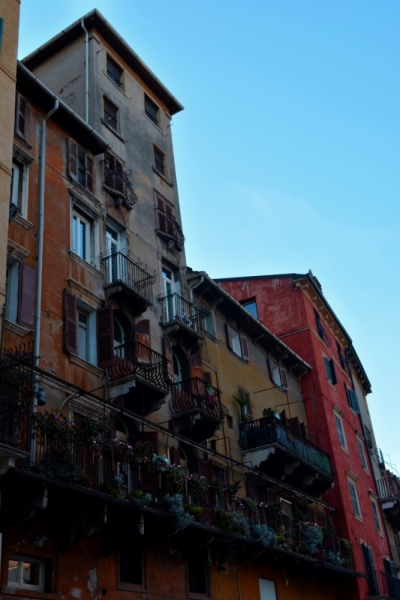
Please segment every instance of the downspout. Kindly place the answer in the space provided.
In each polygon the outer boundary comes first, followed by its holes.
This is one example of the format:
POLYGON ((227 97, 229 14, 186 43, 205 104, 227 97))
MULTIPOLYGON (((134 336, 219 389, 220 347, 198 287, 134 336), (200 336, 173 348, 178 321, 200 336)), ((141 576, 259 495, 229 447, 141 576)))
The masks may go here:
POLYGON ((88 124, 89 121, 89 35, 87 30, 84 25, 84 21, 82 18, 81 22, 81 26, 85 33, 85 119, 88 124))
MULTIPOLYGON (((53 107, 43 118, 42 123, 40 147, 39 188, 39 206, 38 241, 37 264, 36 306, 34 344, 34 352, 35 366, 39 367, 40 343, 41 319, 42 276, 43 268, 43 252, 44 230, 44 206, 45 184, 46 139, 46 125, 47 121, 59 107, 59 100, 56 99, 53 107)), ((38 383, 38 377, 36 376, 34 388, 32 412, 36 414, 37 403, 38 383)), ((31 459, 33 459, 33 438, 31 441, 31 459)))

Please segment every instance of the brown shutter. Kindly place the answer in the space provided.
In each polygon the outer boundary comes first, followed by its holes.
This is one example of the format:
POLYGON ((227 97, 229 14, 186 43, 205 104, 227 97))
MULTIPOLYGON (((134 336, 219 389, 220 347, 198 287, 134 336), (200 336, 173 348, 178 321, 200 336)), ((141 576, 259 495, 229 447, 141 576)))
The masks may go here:
POLYGON ((190 361, 190 377, 192 378, 196 378, 202 380, 204 380, 204 375, 202 365, 201 353, 196 353, 191 356, 190 361))
POLYGON ((166 375, 168 376, 171 381, 175 381, 174 373, 173 360, 172 351, 171 346, 167 337, 164 334, 163 339, 163 346, 164 356, 167 360, 167 371, 166 375))
POLYGON ((25 100, 20 96, 18 98, 17 125, 17 131, 20 135, 25 137, 26 133, 26 121, 27 105, 25 100))
POLYGON ((136 341, 150 348, 151 347, 150 338, 150 321, 147 319, 143 319, 137 323, 136 323, 135 327, 135 331, 136 341))
POLYGON ((206 477, 208 482, 210 482, 212 478, 212 465, 210 461, 201 459, 199 460, 198 461, 198 465, 199 475, 204 476, 206 477))
POLYGON ((226 335, 227 345, 230 350, 232 350, 232 338, 230 326, 226 323, 225 324, 225 329, 226 335))
POLYGON ((171 464, 178 466, 180 465, 180 454, 178 449, 174 447, 171 447, 170 450, 170 460, 171 464))
POLYGON ((250 358, 248 346, 248 341, 246 337, 244 336, 240 336, 240 339, 242 351, 242 358, 246 361, 250 361, 250 358))
POLYGON ((282 368, 280 368, 281 382, 281 387, 286 391, 288 391, 288 382, 286 369, 282 368))
POLYGON ((75 179, 77 179, 78 166, 78 156, 77 158, 78 151, 77 144, 70 139, 68 142, 68 167, 69 175, 75 179))
POLYGON ((114 361, 113 340, 113 313, 111 305, 97 310, 97 333, 98 355, 98 366, 101 368, 105 368, 112 365, 114 361))
POLYGON ((277 501, 277 495, 276 490, 272 489, 273 488, 268 488, 267 491, 267 498, 268 502, 272 503, 277 501))
POLYGON ((155 455, 159 453, 158 440, 158 433, 156 432, 141 432, 139 435, 139 439, 144 442, 148 441, 152 444, 154 451, 155 455))
POLYGON ((18 311, 18 324, 29 329, 33 329, 34 325, 35 315, 34 316, 35 308, 36 274, 36 268, 26 263, 22 262, 20 265, 19 276, 19 288, 18 311))
POLYGON ((77 342, 76 319, 76 298, 66 289, 64 289, 64 346, 65 352, 69 353, 76 354, 77 350, 77 342))
POLYGON ((86 187, 89 191, 93 192, 93 160, 87 154, 86 156, 86 187))

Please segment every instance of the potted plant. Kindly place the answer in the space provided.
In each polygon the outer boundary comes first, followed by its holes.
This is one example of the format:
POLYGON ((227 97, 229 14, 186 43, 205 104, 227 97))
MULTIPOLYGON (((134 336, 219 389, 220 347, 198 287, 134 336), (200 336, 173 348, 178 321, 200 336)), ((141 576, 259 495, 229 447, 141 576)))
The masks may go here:
POLYGON ((164 455, 159 455, 153 454, 152 461, 151 463, 153 467, 157 472, 162 473, 168 470, 169 469, 169 465, 167 457, 164 455))
POLYGON ((203 507, 200 506, 195 504, 187 504, 185 507, 186 512, 193 516, 193 517, 196 521, 200 521, 203 514, 203 507))
POLYGON ((143 441, 137 441, 133 449, 133 453, 135 458, 137 462, 143 463, 147 463, 152 458, 154 450, 152 442, 147 441, 141 442, 143 441))
POLYGON ((185 488, 185 474, 184 469, 180 466, 174 467, 168 466, 166 470, 161 473, 161 486, 163 494, 167 494, 174 495, 183 493, 185 488))
POLYGON ((301 542, 299 550, 310 556, 314 555, 321 547, 323 539, 323 531, 321 527, 315 523, 306 522, 302 525, 301 534, 301 542))
POLYGON ((136 490, 132 492, 131 497, 131 502, 137 506, 147 506, 152 500, 152 496, 148 493, 146 493, 141 490, 136 490))
POLYGON ((209 484, 206 477, 195 473, 186 478, 187 488, 189 494, 205 494, 210 488, 209 484))
POLYGON ((227 496, 231 501, 236 503, 239 497, 240 500, 240 496, 238 496, 238 492, 242 487, 241 482, 242 481, 238 480, 236 481, 235 481, 231 484, 226 485, 223 489, 223 494, 227 496))
POLYGON ((249 393, 245 393, 243 396, 238 394, 233 394, 233 398, 235 402, 239 405, 240 409, 240 415, 242 423, 247 421, 246 406, 250 405, 250 397, 249 393))

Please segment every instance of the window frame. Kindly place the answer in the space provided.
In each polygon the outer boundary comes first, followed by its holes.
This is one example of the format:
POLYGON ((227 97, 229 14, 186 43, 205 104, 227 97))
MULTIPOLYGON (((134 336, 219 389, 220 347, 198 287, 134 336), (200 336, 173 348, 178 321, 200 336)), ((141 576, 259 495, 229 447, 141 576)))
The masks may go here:
POLYGON ((348 450, 347 443, 347 442, 344 429, 343 424, 342 416, 340 415, 335 411, 334 414, 335 423, 338 436, 338 438, 340 446, 346 450, 348 450), (343 438, 343 443, 342 441, 343 438))
POLYGON ((258 320, 259 320, 258 312, 258 308, 257 304, 256 297, 246 299, 240 301, 241 306, 252 316, 258 320), (254 314, 246 307, 252 305, 256 306, 255 307, 255 314, 254 314))
POLYGON ((10 205, 13 203, 17 205, 17 215, 18 215, 26 220, 28 215, 28 202, 29 176, 30 166, 34 159, 30 154, 24 151, 21 147, 14 143, 13 145, 12 170, 14 165, 18 168, 19 174, 18 191, 15 193, 13 189, 13 178, 11 182, 10 195, 10 205), (17 203, 13 202, 14 195, 17 195, 17 203))
POLYGON ((168 180, 168 163, 166 154, 157 145, 153 143, 153 167, 156 172, 164 178, 168 180), (162 168, 161 170, 157 167, 160 157, 162 157, 162 168), (160 156, 157 158, 157 154, 160 156))
POLYGON ((160 129, 160 108, 148 94, 144 93, 144 113, 147 118, 159 129, 160 129), (155 112, 155 118, 152 114, 147 108, 147 104, 148 105, 152 108, 156 109, 155 112))
POLYGON ((119 89, 124 90, 124 75, 125 71, 113 57, 108 53, 106 55, 106 75, 119 89), (113 73, 109 69, 109 64, 115 66, 120 73, 120 77, 116 78, 113 73))
POLYGON ((368 464, 365 451, 364 448, 364 444, 362 438, 358 435, 356 433, 356 440, 360 458, 363 469, 368 472, 368 464))
POLYGON ((82 260, 90 264, 91 264, 91 250, 93 230, 93 221, 91 221, 84 215, 74 208, 72 212, 71 248, 71 251, 82 260), (85 243, 82 249, 82 243, 78 234, 79 224, 85 225, 85 243), (76 223, 76 235, 75 232, 75 221, 76 223), (82 256, 83 252, 86 256, 82 256))
POLYGON ((27 555, 21 555, 10 553, 8 557, 8 565, 10 565, 10 561, 18 561, 18 582, 10 582, 8 578, 8 573, 10 569, 8 566, 7 579, 6 586, 16 589, 29 590, 33 592, 45 592, 45 560, 40 558, 35 557, 31 557, 27 555), (39 565, 39 584, 37 585, 26 584, 21 582, 22 576, 21 562, 35 563, 39 565))
POLYGON ((332 358, 330 359, 324 355, 322 355, 323 357, 324 364, 326 376, 328 381, 334 386, 337 384, 337 380, 336 371, 334 366, 334 362, 332 358))
POLYGON ((143 544, 139 541, 141 548, 141 565, 142 583, 140 584, 131 583, 122 581, 121 576, 121 547, 118 551, 117 556, 118 556, 117 563, 117 587, 123 590, 132 591, 147 592, 147 574, 146 570, 145 549, 143 544))
POLYGON ((225 323, 225 329, 227 345, 234 355, 240 358, 246 362, 250 362, 249 342, 247 338, 239 333, 236 329, 232 328, 228 323, 225 323), (236 352, 238 351, 240 346, 240 353, 236 352))
POLYGON ((349 493, 352 507, 353 507, 354 516, 358 519, 363 520, 357 490, 356 486, 356 482, 352 477, 348 476, 347 478, 348 482, 349 493), (351 491, 353 488, 354 492, 354 496, 351 491))
POLYGON ((29 122, 29 105, 26 99, 18 92, 16 96, 15 115, 15 125, 14 130, 15 134, 21 138, 26 141, 27 137, 29 122), (19 126, 21 122, 21 116, 24 122, 23 128, 19 126), (22 112, 21 110, 21 103, 25 103, 22 112))
POLYGON ((208 566, 208 560, 207 551, 203 551, 204 569, 204 575, 206 592, 202 593, 198 592, 194 592, 190 590, 189 569, 189 558, 195 559, 199 556, 187 557, 185 562, 186 572, 186 579, 187 597, 191 599, 195 599, 204 600, 210 598, 210 591, 211 587, 210 582, 210 570, 208 566))
POLYGON ((68 173, 69 177, 89 192, 93 194, 94 192, 94 160, 90 153, 86 152, 80 145, 76 143, 73 139, 69 138, 67 141, 68 151, 68 173), (80 175, 82 171, 81 166, 83 166, 83 179, 80 175))
POLYGON ((383 534, 382 525, 379 513, 378 504, 375 498, 370 494, 371 507, 374 520, 376 527, 377 530, 379 534, 383 534))
POLYGON ((105 95, 103 95, 103 114, 102 119, 105 124, 113 131, 119 134, 120 132, 120 111, 118 106, 111 100, 105 95), (109 112, 107 118, 106 111, 106 104, 108 104, 110 108, 115 109, 115 117, 109 112), (115 122, 115 126, 110 122, 110 118, 115 122))

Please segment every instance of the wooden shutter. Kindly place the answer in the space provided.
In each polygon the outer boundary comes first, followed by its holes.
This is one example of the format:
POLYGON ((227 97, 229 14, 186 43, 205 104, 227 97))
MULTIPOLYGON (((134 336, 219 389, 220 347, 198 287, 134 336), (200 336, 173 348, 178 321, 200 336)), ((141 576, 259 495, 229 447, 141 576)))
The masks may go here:
POLYGON ((337 379, 335 370, 333 358, 329 360, 329 364, 331 375, 331 381, 334 386, 337 383, 337 379))
POLYGON ((112 365, 114 361, 114 357, 113 342, 114 338, 113 327, 113 313, 111 305, 97 310, 97 334, 98 356, 98 366, 101 368, 105 368, 112 365))
POLYGON ((143 319, 137 323, 136 323, 135 327, 135 331, 136 341, 150 348, 151 347, 150 338, 150 321, 147 319, 143 319))
POLYGON ((202 459, 198 460, 198 465, 199 475, 204 476, 206 477, 208 482, 210 482, 212 478, 212 465, 210 461, 202 459))
POLYGON ((167 360, 167 372, 166 374, 170 380, 171 381, 175 381, 174 373, 173 360, 172 351, 170 343, 167 337, 164 334, 163 339, 163 346, 164 356, 167 360))
POLYGON ((330 366, 330 361, 325 356, 323 357, 326 374, 328 380, 331 381, 332 379, 331 371, 330 366))
POLYGON ((242 351, 242 358, 246 361, 250 361, 250 357, 249 353, 248 342, 247 338, 244 336, 240 336, 241 347, 242 351))
POLYGON ((155 455, 159 453, 158 436, 158 432, 141 432, 139 436, 139 439, 144 442, 147 441, 151 443, 153 447, 155 455))
POLYGON ((283 390, 288 391, 289 389, 288 384, 287 373, 286 369, 282 368, 280 368, 281 382, 281 386, 283 390))
POLYGON ((204 375, 202 365, 201 353, 196 353, 191 356, 190 361, 190 377, 199 379, 203 381, 204 379, 204 375))
POLYGON ((272 503, 277 501, 277 495, 276 490, 272 489, 273 488, 268 488, 267 491, 267 498, 268 502, 272 503))
POLYGON ((367 546, 362 543, 362 547, 364 560, 366 569, 370 595, 375 596, 379 596, 379 588, 377 580, 372 551, 371 547, 367 546))
POLYGON ((93 192, 93 162, 92 158, 87 155, 86 156, 86 187, 89 191, 93 192))
POLYGON ((170 463, 176 466, 179 466, 180 464, 180 454, 178 449, 174 447, 171 447, 170 450, 170 463))
POLYGON ((35 313, 35 309, 36 273, 36 268, 26 263, 22 262, 20 265, 19 278, 19 288, 18 311, 18 324, 29 329, 34 329, 35 313))
POLYGON ((76 298, 66 289, 64 289, 64 346, 65 352, 69 353, 76 354, 77 350, 77 337, 76 314, 76 298))
POLYGON ((69 139, 68 144, 68 170, 69 174, 72 178, 77 179, 78 171, 78 148, 76 143, 69 139))
POLYGON ((17 131, 21 136, 25 137, 26 135, 27 108, 27 104, 25 100, 20 96, 18 96, 17 120, 17 131))
POLYGON ((227 345, 230 350, 232 350, 232 337, 231 330, 230 326, 226 323, 225 324, 225 329, 226 335, 227 345))
POLYGON ((158 212, 158 228, 162 231, 166 231, 166 218, 164 212, 164 203, 161 197, 157 196, 157 208, 158 208, 160 212, 158 212))

